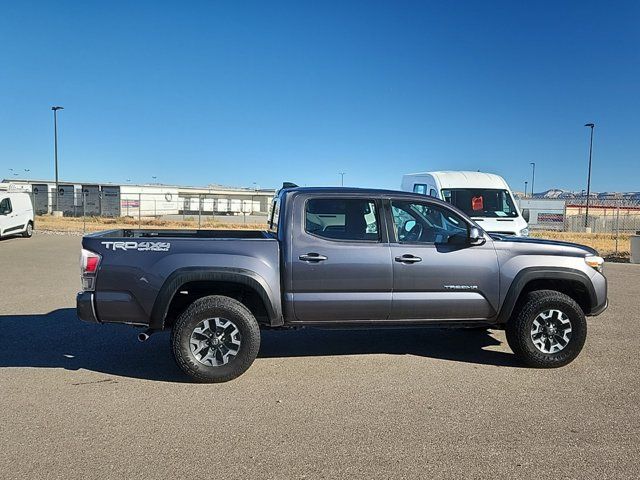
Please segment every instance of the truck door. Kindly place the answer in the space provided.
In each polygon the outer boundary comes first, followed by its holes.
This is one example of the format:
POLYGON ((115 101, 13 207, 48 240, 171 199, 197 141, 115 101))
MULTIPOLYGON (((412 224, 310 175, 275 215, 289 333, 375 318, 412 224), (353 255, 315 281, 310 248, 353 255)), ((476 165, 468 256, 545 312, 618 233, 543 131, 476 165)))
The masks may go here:
POLYGON ((380 202, 371 198, 337 196, 332 198, 326 197, 298 196, 294 211, 303 214, 294 221, 290 254, 290 288, 296 321, 315 322, 372 321, 388 319, 391 307, 392 271, 390 249, 380 213, 380 202))
POLYGON ((468 241, 469 224, 453 210, 436 203, 402 199, 391 199, 387 209, 391 217, 389 223, 391 227, 390 238, 394 277, 391 319, 460 320, 487 319, 496 315, 499 297, 499 272, 496 252, 490 239, 483 245, 470 245, 468 241))
POLYGON ((0 199, 0 234, 7 234, 14 233, 20 230, 24 226, 20 224, 20 218, 18 218, 18 213, 14 207, 10 196, 5 197, 0 199))

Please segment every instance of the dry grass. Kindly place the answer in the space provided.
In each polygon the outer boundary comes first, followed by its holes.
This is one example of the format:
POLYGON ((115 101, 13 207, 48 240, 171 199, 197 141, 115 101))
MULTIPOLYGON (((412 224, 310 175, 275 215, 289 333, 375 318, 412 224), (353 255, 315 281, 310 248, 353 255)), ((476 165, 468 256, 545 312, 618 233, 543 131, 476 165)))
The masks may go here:
POLYGON ((566 232, 548 231, 532 231, 531 236, 539 238, 543 238, 577 243, 589 246, 597 250, 602 256, 613 259, 628 259, 630 255, 630 236, 621 234, 618 238, 616 251, 616 239, 615 235, 595 233, 566 232))
MULTIPOLYGON (((97 217, 87 217, 85 222, 84 218, 68 217, 54 217, 50 215, 36 216, 36 229, 43 231, 70 232, 80 233, 87 232, 93 232, 112 229, 139 228, 155 228, 178 229, 198 229, 198 223, 197 218, 193 219, 188 218, 184 221, 161 220, 154 218, 142 218, 139 223, 138 218, 124 217, 109 218, 97 217)), ((229 223, 213 221, 203 219, 200 229, 245 229, 258 230, 266 228, 266 224, 258 223, 229 223)))

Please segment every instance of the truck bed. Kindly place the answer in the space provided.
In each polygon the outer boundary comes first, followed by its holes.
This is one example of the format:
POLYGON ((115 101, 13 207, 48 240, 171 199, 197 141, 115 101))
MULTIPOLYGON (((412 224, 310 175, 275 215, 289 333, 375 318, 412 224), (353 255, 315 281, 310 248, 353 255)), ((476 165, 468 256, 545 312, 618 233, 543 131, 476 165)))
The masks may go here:
POLYGON ((173 283, 201 281, 205 272, 215 270, 215 278, 211 277, 209 281, 231 281, 238 276, 250 276, 252 281, 262 286, 276 316, 281 316, 280 293, 280 253, 278 239, 270 232, 255 230, 174 230, 152 229, 116 229, 84 236, 82 242, 83 248, 100 255, 101 259, 96 282, 95 292, 87 292, 84 296, 87 304, 93 308, 100 322, 129 323, 154 327, 154 319, 161 327, 167 305, 176 293, 173 283))

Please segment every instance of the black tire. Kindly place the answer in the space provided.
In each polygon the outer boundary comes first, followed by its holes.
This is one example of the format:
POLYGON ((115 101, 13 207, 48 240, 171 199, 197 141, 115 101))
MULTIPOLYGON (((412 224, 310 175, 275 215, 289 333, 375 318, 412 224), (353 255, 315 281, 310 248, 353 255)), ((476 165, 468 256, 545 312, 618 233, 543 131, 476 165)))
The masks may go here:
POLYGON ((540 290, 529 293, 526 297, 517 307, 506 326, 506 336, 508 344, 519 359, 529 366, 539 368, 554 368, 566 365, 573 361, 580 353, 585 343, 587 331, 587 325, 584 313, 578 304, 570 297, 562 293, 551 290, 540 290), (554 353, 544 352, 534 344, 532 333, 533 321, 542 313, 550 310, 558 310, 568 317, 571 323, 571 334, 568 342, 561 350, 554 353))
POLYGON ((33 223, 30 221, 29 221, 25 230, 22 235, 25 238, 31 238, 33 233, 33 223))
POLYGON ((237 378, 249 368, 257 356, 260 345, 260 331, 258 323, 253 315, 243 304, 236 300, 225 296, 207 296, 194 301, 179 317, 173 327, 171 338, 172 351, 175 359, 180 368, 194 380, 204 383, 215 383, 224 382, 237 378), (194 330, 204 320, 218 317, 234 323, 240 333, 240 344, 237 355, 229 360, 226 364, 218 366, 206 365, 197 359, 191 349, 191 336, 194 330))

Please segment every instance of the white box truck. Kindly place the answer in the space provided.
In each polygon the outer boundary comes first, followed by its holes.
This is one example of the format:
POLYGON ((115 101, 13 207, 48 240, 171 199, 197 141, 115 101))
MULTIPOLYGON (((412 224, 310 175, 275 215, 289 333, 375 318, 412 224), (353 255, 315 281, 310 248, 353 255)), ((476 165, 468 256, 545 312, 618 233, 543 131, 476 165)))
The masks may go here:
POLYGON ((460 171, 436 171, 403 175, 401 186, 402 190, 431 196, 449 202, 464 212, 480 225, 486 232, 519 236, 528 236, 528 210, 519 211, 509 186, 501 176, 494 174, 482 172, 460 171))

